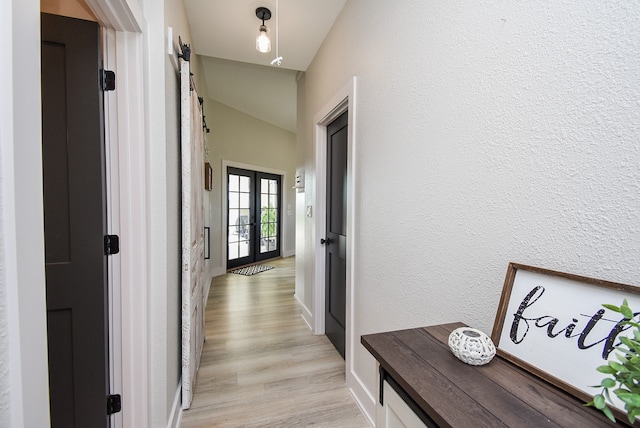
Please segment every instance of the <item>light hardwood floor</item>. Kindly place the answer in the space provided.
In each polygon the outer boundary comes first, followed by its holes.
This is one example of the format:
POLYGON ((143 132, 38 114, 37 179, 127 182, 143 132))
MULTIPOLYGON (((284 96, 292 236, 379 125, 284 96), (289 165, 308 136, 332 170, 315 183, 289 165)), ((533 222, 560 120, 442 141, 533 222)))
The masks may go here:
POLYGON ((181 428, 222 427, 325 427, 364 428, 370 426, 346 389, 343 360, 325 336, 314 336, 301 318, 300 309, 294 297, 294 257, 264 262, 277 268, 251 276, 228 274, 213 279, 206 309, 205 344, 191 408, 183 413, 181 428))

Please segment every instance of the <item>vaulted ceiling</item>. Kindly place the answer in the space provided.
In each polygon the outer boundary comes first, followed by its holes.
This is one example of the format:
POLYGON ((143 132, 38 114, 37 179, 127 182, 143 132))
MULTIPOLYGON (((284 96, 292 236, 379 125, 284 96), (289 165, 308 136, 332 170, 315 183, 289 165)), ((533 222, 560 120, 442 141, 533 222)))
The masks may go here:
POLYGON ((202 59, 209 98, 279 127, 295 132, 296 120, 296 72, 306 70, 341 10, 347 0, 184 0, 192 37, 193 49, 202 59), (257 7, 266 7, 271 10, 272 18, 264 23, 269 27, 273 50, 267 54, 259 53, 255 48, 255 42, 261 22, 256 16, 257 7), (276 56, 276 50, 282 61, 280 66, 269 64, 276 56))

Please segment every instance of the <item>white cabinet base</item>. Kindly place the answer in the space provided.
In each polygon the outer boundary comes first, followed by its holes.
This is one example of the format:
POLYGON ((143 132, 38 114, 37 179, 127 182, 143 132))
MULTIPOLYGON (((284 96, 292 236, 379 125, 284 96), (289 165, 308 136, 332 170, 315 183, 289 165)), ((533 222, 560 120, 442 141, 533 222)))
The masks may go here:
POLYGON ((382 383, 383 405, 378 402, 376 412, 376 428, 423 428, 427 427, 408 405, 389 384, 386 380, 382 383))

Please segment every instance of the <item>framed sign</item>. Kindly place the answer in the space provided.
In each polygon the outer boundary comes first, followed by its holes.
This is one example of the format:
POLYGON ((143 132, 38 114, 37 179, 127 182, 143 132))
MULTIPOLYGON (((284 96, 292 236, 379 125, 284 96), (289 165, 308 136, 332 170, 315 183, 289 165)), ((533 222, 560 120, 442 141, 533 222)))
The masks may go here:
POLYGON ((205 190, 212 190, 212 168, 209 162, 205 162, 204 171, 204 186, 205 190))
MULTIPOLYGON (((619 335, 633 335, 629 327, 621 324, 623 315, 604 308, 603 304, 621 305, 626 297, 631 308, 640 312, 640 288, 632 286, 543 269, 510 262, 507 272, 501 298, 491 337, 497 347, 497 354, 586 402, 602 391, 592 385, 598 385, 606 375, 596 371, 597 367, 606 364, 607 360, 614 359, 619 335)), ((626 420, 623 402, 616 402, 613 409, 619 419, 626 420)))

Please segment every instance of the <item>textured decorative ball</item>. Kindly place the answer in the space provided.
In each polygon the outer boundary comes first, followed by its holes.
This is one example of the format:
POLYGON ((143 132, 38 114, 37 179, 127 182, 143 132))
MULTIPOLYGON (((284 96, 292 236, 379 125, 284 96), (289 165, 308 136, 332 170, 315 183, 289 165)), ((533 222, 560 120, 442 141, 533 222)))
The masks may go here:
POLYGON ((448 344, 452 352, 457 358, 466 363, 472 365, 483 365, 489 363, 496 353, 496 349, 490 337, 481 331, 470 327, 462 327, 454 330, 450 335, 448 340, 448 344))

